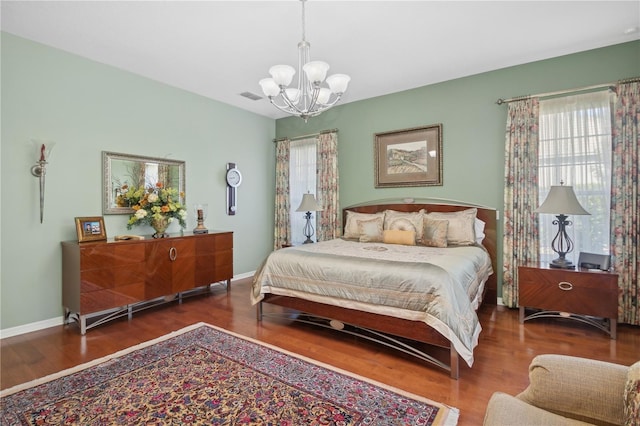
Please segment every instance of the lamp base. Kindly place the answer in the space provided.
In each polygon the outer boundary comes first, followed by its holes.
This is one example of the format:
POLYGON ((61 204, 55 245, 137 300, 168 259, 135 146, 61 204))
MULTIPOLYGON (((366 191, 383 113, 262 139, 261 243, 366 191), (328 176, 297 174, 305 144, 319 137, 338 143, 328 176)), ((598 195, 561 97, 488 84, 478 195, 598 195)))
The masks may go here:
POLYGON ((565 259, 559 258, 552 260, 549 264, 550 269, 551 268, 562 269, 575 269, 575 265, 570 261, 565 259))

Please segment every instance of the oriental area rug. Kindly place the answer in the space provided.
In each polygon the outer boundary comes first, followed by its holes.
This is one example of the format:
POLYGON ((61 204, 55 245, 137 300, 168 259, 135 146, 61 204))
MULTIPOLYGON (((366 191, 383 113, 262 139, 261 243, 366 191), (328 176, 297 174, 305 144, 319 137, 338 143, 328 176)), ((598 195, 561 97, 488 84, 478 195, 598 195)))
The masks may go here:
POLYGON ((83 425, 129 424, 292 425, 456 425, 459 410, 360 377, 204 323, 199 323, 162 337, 60 373, 2 391, 0 395, 0 425, 78 424, 83 425))

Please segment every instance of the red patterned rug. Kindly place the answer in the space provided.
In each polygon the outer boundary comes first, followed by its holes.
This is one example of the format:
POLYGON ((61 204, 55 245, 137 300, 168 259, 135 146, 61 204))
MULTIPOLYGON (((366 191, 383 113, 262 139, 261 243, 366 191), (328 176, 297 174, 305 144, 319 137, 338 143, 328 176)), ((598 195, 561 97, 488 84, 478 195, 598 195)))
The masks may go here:
POLYGON ((456 425, 458 417, 458 410, 313 361, 203 323, 200 323, 112 355, 42 379, 2 391, 0 395, 0 425, 80 424, 85 425, 120 424, 186 424, 234 425, 241 424, 296 425, 456 425))

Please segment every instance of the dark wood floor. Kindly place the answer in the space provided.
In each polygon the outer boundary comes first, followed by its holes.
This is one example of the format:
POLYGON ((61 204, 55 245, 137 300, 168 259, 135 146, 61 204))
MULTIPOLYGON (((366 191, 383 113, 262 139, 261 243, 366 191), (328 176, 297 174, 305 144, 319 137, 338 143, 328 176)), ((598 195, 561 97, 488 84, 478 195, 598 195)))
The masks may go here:
POLYGON ((519 392, 528 385, 527 366, 535 354, 556 353, 580 356, 628 365, 640 358, 640 327, 618 325, 618 340, 612 340, 601 331, 578 322, 556 319, 541 319, 519 324, 517 311, 502 307, 485 305, 480 309, 480 319, 483 328, 472 369, 461 360, 460 380, 453 380, 443 371, 391 350, 348 336, 306 325, 275 320, 256 321, 255 308, 249 304, 250 279, 234 281, 229 295, 222 289, 214 289, 210 294, 185 299, 182 304, 173 303, 134 314, 132 322, 124 318, 92 329, 84 336, 80 336, 76 325, 61 326, 3 339, 0 346, 1 366, 0 387, 3 389, 98 358, 200 321, 209 323, 277 346, 430 399, 460 408, 460 425, 481 425, 486 404, 492 393, 499 390, 512 394, 519 392))

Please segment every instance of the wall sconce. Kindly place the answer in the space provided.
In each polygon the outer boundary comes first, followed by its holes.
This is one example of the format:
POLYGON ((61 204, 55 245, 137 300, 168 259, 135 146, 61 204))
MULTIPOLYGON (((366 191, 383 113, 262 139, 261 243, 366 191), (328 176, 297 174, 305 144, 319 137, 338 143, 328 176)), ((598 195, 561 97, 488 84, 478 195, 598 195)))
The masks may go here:
POLYGON ((194 234, 208 234, 208 229, 204 225, 204 220, 206 219, 208 212, 208 204, 194 204, 194 208, 196 216, 197 224, 196 228, 192 229, 194 234))
POLYGON ((49 141, 31 140, 32 143, 36 151, 36 156, 37 160, 35 165, 31 167, 31 171, 32 175, 39 178, 40 194, 40 222, 43 223, 44 204, 45 184, 46 167, 47 161, 56 142, 49 141))
POLYGON ((313 243, 311 237, 314 233, 314 229, 311 223, 311 211, 319 211, 323 210, 318 206, 313 194, 308 193, 303 195, 303 199, 300 205, 296 211, 299 212, 306 212, 305 216, 306 218, 306 223, 303 229, 303 233, 307 238, 303 244, 313 243))
POLYGON ((534 212, 539 213, 556 214, 557 219, 553 221, 554 225, 558 224, 558 231, 551 244, 552 250, 558 254, 558 258, 552 260, 549 266, 553 268, 568 269, 574 269, 575 267, 571 261, 565 259, 565 255, 573 250, 573 242, 566 231, 566 227, 571 225, 572 223, 566 214, 581 215, 591 215, 580 204, 571 186, 564 186, 564 182, 560 181, 560 186, 552 186, 544 202, 534 212))

